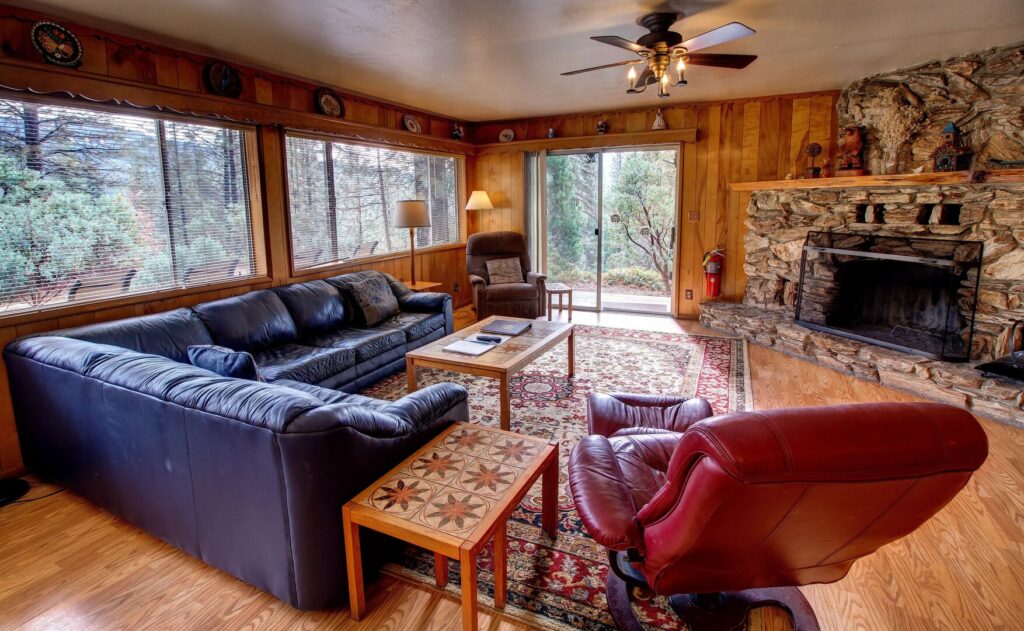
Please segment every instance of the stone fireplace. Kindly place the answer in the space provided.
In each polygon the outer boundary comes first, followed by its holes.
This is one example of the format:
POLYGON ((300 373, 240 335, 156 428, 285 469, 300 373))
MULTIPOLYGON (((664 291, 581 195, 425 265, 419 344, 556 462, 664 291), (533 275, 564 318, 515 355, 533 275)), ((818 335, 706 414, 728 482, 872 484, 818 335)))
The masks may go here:
POLYGON ((740 334, 751 340, 856 376, 966 408, 992 418, 1019 423, 1024 419, 1024 382, 983 375, 972 366, 1006 352, 1013 321, 1024 320, 1024 183, 954 183, 926 184, 908 175, 902 185, 898 178, 863 186, 783 182, 753 192, 747 210, 744 267, 748 280, 743 304, 713 302, 702 305, 701 322, 710 327, 740 334), (915 335, 933 340, 944 336, 951 345, 946 349, 902 343, 915 335), (891 338, 870 340, 863 333, 872 328, 891 338), (852 293, 845 295, 838 291, 838 284, 852 283, 852 293), (852 335, 838 335, 827 328, 847 328, 852 335), (797 306, 804 324, 821 324, 810 328, 797 323, 797 306), (906 337, 891 339, 896 328, 906 337), (973 336, 969 324, 974 312, 973 336))
POLYGON ((811 231, 803 246, 794 321, 808 328, 937 359, 966 362, 973 341, 980 267, 982 260, 982 242, 972 241, 880 236, 872 233, 825 232, 811 231))

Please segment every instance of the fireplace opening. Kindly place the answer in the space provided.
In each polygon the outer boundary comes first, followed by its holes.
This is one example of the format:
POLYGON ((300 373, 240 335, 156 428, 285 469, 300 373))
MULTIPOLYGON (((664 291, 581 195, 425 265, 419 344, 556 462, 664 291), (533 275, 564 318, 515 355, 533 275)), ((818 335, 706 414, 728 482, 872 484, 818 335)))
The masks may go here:
POLYGON ((806 327, 931 357, 955 361, 965 361, 970 358, 982 245, 977 242, 895 237, 847 233, 811 232, 804 246, 796 314, 797 322, 806 327))

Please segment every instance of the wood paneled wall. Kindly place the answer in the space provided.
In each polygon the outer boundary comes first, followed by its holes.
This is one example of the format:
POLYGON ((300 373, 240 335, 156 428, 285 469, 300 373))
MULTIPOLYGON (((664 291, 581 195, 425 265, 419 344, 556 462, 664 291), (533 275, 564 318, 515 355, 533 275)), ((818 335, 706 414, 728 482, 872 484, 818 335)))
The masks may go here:
MULTIPOLYGON (((799 176, 810 162, 803 150, 810 142, 820 143, 825 151, 816 161, 819 166, 834 155, 837 133, 835 106, 838 91, 729 101, 674 105, 661 108, 669 129, 697 129, 696 142, 682 142, 682 192, 679 208, 680 256, 676 263, 677 309, 680 317, 696 317, 699 303, 706 300, 701 263, 703 253, 719 245, 727 251, 721 299, 741 300, 746 280, 742 267, 745 212, 749 194, 729 191, 730 182, 782 179, 789 173, 799 176), (692 290, 693 298, 687 298, 686 290, 692 290)), ((542 141, 551 127, 564 144, 565 138, 593 139, 598 121, 607 120, 610 128, 604 139, 624 145, 636 145, 635 134, 650 129, 656 115, 656 108, 628 111, 600 112, 512 121, 486 122, 473 127, 473 139, 480 144, 495 143, 502 128, 512 128, 518 140, 542 141)), ((511 144, 507 152, 493 146, 469 159, 470 188, 483 190, 504 201, 469 223, 470 232, 497 229, 523 230, 523 150, 511 144)))
MULTIPOLYGON (((473 145, 448 138, 453 120, 399 105, 374 101, 339 90, 347 109, 344 120, 315 114, 313 98, 317 85, 236 64, 245 83, 240 99, 226 99, 208 94, 200 73, 208 58, 56 20, 75 31, 85 51, 82 67, 72 70, 45 64, 28 37, 35 20, 55 18, 16 8, 0 7, 0 86, 18 91, 29 89, 58 98, 77 98, 106 103, 128 102, 136 106, 209 116, 256 124, 263 234, 266 245, 266 276, 218 286, 165 292, 90 305, 77 305, 43 312, 0 317, 0 349, 17 336, 159 312, 292 282, 332 276, 349 271, 374 269, 408 279, 409 269, 408 254, 396 254, 293 276, 290 270, 283 155, 281 146, 282 128, 296 128, 397 145, 463 154, 475 152, 473 145), (418 117, 425 133, 415 134, 402 130, 402 118, 408 112, 418 117)), ((416 253, 418 277, 442 282, 442 290, 452 294, 458 307, 472 302, 465 267, 465 245, 457 244, 416 253)), ((5 366, 0 361, 0 475, 21 470, 22 466, 5 366)))

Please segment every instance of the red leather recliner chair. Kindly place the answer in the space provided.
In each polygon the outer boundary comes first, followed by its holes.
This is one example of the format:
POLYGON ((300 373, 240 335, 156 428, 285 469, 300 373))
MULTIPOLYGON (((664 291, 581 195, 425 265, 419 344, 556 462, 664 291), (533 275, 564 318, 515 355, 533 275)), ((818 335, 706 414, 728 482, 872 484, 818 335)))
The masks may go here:
POLYGON ((570 484, 578 512, 590 535, 609 549, 608 600, 612 614, 621 629, 641 629, 629 605, 630 588, 641 586, 670 597, 671 605, 693 631, 741 626, 751 608, 772 603, 788 609, 798 630, 818 628, 814 613, 796 585, 834 582, 844 577, 857 559, 915 530, 955 496, 987 457, 987 435, 969 412, 947 405, 924 403, 885 403, 742 412, 702 420, 704 401, 637 395, 591 395, 590 427, 603 434, 586 437, 573 451, 569 466, 570 484))

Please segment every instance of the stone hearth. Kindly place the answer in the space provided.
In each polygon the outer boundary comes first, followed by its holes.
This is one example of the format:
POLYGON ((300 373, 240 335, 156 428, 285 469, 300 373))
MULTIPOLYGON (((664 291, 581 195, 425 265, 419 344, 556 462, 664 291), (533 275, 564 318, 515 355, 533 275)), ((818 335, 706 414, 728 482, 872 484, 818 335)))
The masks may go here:
POLYGON ((808 329, 794 323, 793 315, 780 310, 766 310, 760 306, 733 303, 709 302, 701 305, 700 323, 711 328, 745 337, 751 342, 809 360, 832 369, 937 401, 962 407, 987 418, 1024 426, 1024 383, 1000 377, 985 377, 969 364, 944 362, 808 329))

